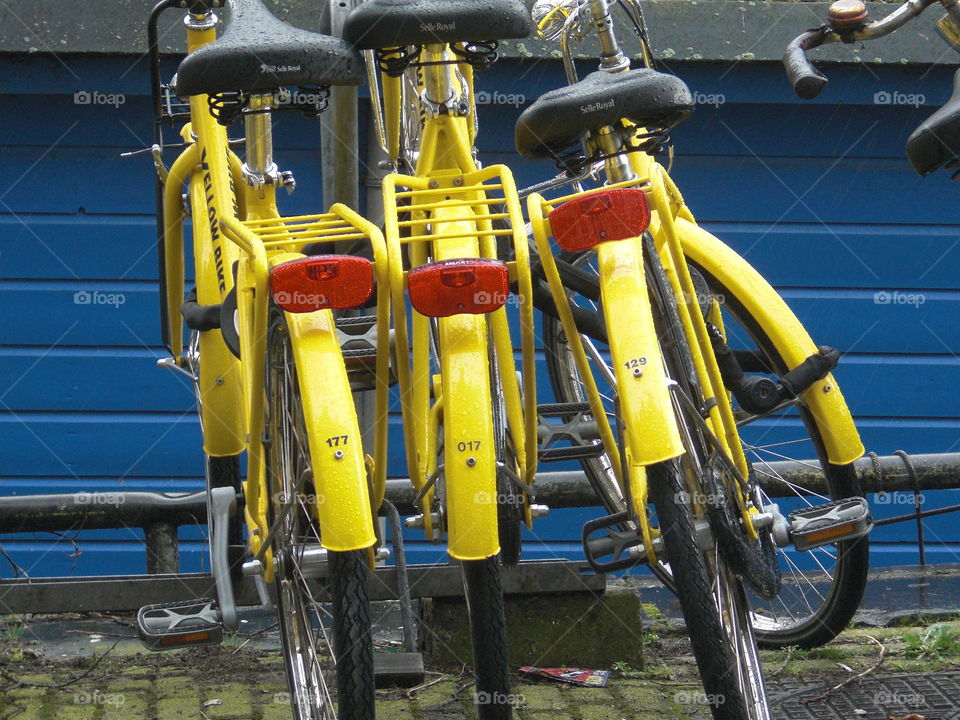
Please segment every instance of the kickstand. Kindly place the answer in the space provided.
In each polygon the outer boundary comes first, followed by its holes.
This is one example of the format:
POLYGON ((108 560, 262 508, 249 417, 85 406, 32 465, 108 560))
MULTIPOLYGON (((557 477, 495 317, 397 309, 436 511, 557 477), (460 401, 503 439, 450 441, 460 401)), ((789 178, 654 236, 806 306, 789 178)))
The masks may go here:
POLYGON ((398 511, 392 503, 384 499, 382 507, 389 521, 397 579, 397 593, 400 604, 404 651, 399 653, 375 655, 376 687, 413 687, 422 683, 425 675, 422 653, 418 652, 417 623, 412 604, 403 537, 402 532, 403 528, 398 511))

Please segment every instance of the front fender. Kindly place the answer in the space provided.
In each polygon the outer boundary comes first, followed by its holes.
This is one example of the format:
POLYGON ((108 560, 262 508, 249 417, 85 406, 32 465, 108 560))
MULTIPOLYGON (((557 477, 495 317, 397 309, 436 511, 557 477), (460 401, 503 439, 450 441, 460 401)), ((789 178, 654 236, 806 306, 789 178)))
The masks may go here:
MULTIPOLYGON (((677 218, 676 228, 688 258, 703 268, 712 276, 736 299, 764 330, 789 368, 795 368, 809 356, 818 352, 818 348, 797 318, 779 295, 758 272, 733 250, 713 235, 688 220, 677 218)), ((844 466, 864 455, 864 448, 848 407, 831 373, 811 386, 803 395, 803 399, 819 429, 830 463, 844 466)))

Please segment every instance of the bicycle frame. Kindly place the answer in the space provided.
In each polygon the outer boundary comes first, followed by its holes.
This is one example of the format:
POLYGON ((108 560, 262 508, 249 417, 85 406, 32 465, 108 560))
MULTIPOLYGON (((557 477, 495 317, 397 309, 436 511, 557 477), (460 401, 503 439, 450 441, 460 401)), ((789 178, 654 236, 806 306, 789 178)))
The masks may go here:
MULTIPOLYGON (((247 449, 247 479, 243 482, 249 549, 261 564, 264 581, 274 579, 267 506, 280 500, 267 497, 264 428, 267 326, 270 309, 270 267, 303 256, 298 250, 307 242, 367 241, 372 245, 379 288, 387 287, 387 254, 380 230, 344 206, 334 205, 327 214, 281 218, 277 210, 274 185, 252 182, 237 156, 230 150, 226 130, 209 113, 207 95, 190 97, 190 121, 180 132, 187 146, 167 173, 163 195, 165 310, 171 351, 177 365, 184 365, 180 303, 185 291, 183 225, 187 217, 180 192, 188 184, 198 304, 219 305, 233 289, 235 268, 241 363, 228 349, 219 329, 200 332, 199 393, 205 452, 210 455, 235 455, 247 449)), ((386 480, 389 349, 389 293, 380 291, 377 298, 378 346, 374 459, 365 456, 351 390, 332 310, 284 314, 297 369, 316 497, 323 500, 311 504, 322 529, 321 545, 332 551, 369 549, 371 566, 376 538, 372 518, 384 496, 386 480)), ((214 22, 193 16, 188 26, 188 53, 215 40, 214 22)), ((246 133, 263 140, 269 132, 269 114, 257 113, 246 133)))
MULTIPOLYGON (((503 390, 509 433, 516 451, 521 478, 529 487, 535 474, 537 458, 536 411, 532 296, 527 242, 518 195, 509 168, 499 165, 478 170, 474 157, 474 111, 471 65, 452 62, 448 45, 427 46, 426 50, 433 64, 424 66, 421 88, 438 97, 461 92, 453 89, 453 67, 465 81, 467 112, 427 112, 414 176, 392 173, 383 180, 386 239, 390 260, 390 280, 395 308, 405 308, 402 246, 408 246, 411 268, 432 260, 460 258, 497 258, 497 237, 507 237, 514 247, 516 260, 508 264, 512 279, 518 283, 523 389, 516 378, 513 351, 505 306, 487 315, 460 314, 435 319, 440 365, 439 377, 431 377, 430 350, 435 321, 414 311, 409 328, 405 312, 396 312, 397 360, 409 474, 423 502, 424 529, 433 538, 432 509, 438 472, 443 471, 450 556, 462 560, 480 560, 499 553, 496 495, 497 461, 493 435, 490 366, 490 348, 496 353, 499 382, 503 390), (437 466, 437 439, 442 418, 445 456, 442 469, 437 466), (496 229, 495 220, 509 220, 510 229, 496 229), (398 213, 409 213, 410 220, 398 220, 398 213), (436 401, 430 404, 431 382, 436 401)), ((394 163, 398 162, 402 108, 405 100, 402 80, 383 75, 385 147, 394 163)), ((524 504, 526 525, 531 525, 529 502, 524 504)))

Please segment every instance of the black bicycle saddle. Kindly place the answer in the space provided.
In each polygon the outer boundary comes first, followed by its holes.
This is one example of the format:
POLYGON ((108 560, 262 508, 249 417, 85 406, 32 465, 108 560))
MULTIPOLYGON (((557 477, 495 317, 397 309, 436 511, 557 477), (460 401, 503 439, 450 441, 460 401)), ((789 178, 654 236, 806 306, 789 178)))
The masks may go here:
POLYGON ((938 110, 920 125, 909 137, 906 144, 907 155, 913 167, 920 175, 925 176, 933 172, 946 162, 960 156, 960 69, 954 76, 953 92, 949 100, 938 110))
POLYGON ((436 43, 451 43, 473 40, 496 40, 527 37, 533 28, 529 10, 521 0, 367 0, 353 10, 347 18, 343 30, 343 37, 361 50, 436 43))
POLYGON ((227 5, 230 12, 225 31, 220 38, 188 55, 178 68, 176 90, 180 96, 239 91, 267 91, 287 85, 315 86, 360 85, 365 77, 363 62, 356 49, 339 38, 298 29, 278 19, 258 0, 228 0, 227 5))
POLYGON ((640 68, 618 73, 596 71, 574 84, 551 91, 541 96, 519 116, 515 129, 516 150, 522 155, 531 158, 556 157, 557 153, 578 143, 585 132, 614 124, 624 118, 641 127, 669 129, 688 117, 693 111, 693 98, 686 84, 677 77, 646 68, 640 68))

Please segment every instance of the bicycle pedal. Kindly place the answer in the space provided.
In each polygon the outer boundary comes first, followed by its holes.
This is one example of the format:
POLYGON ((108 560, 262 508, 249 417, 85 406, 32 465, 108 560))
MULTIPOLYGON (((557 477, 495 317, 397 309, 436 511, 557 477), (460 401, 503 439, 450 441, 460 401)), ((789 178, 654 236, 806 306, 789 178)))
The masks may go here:
POLYGON ((873 521, 867 501, 861 497, 852 497, 797 511, 789 515, 789 531, 790 539, 797 550, 804 551, 845 540, 852 540, 865 535, 873 528, 873 521))
POLYGON ((627 569, 646 562, 646 554, 642 536, 632 529, 620 530, 617 526, 624 526, 631 520, 625 511, 592 520, 583 525, 582 540, 586 558, 591 567, 598 573, 606 573, 627 569), (602 533, 593 538, 594 533, 602 533))
POLYGON ((538 458, 540 462, 549 462, 598 457, 606 451, 600 441, 596 423, 590 416, 590 407, 588 403, 555 403, 539 405, 537 410, 539 423, 538 432, 539 441, 538 458), (568 442, 570 445, 554 446, 558 442, 568 442), (547 418, 560 419, 560 422, 548 422, 547 418))
POLYGON ((220 612, 214 599, 207 598, 195 600, 156 604, 141 607, 137 615, 137 627, 140 640, 148 650, 157 651, 204 645, 215 645, 221 643, 223 630, 220 612))
MULTIPOLYGON (((336 317, 337 333, 351 388, 355 392, 373 390, 376 386, 377 331, 376 316, 336 317)), ((397 380, 393 363, 389 362, 388 386, 394 385, 397 380)))

